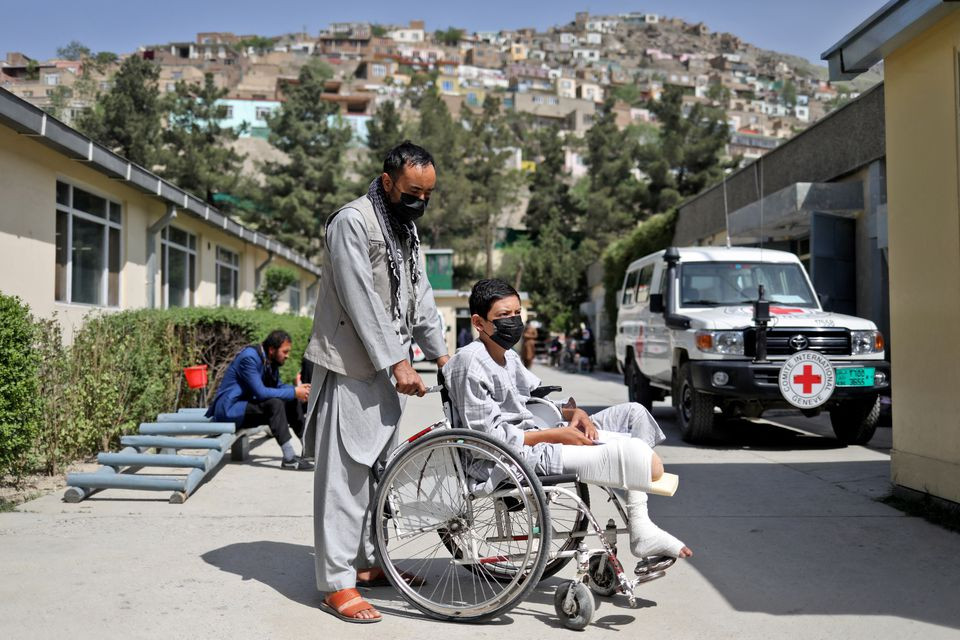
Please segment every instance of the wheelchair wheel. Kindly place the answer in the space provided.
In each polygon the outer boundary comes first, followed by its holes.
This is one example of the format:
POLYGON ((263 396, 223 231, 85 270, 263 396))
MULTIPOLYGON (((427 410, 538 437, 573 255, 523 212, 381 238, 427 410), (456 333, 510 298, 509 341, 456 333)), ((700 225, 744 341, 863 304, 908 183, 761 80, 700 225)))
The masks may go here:
POLYGON ((431 617, 444 620, 477 621, 496 616, 515 606, 538 584, 547 561, 550 537, 546 499, 539 481, 518 455, 506 449, 499 440, 473 430, 445 429, 428 433, 397 455, 385 469, 374 502, 375 546, 388 579, 407 601, 431 617), (493 493, 475 490, 470 473, 481 469, 499 481, 493 493), (404 573, 426 578, 426 583, 414 587, 403 579, 404 573), (511 567, 511 575, 503 580, 503 567, 511 567))
MULTIPOLYGON (((555 492, 548 501, 549 517, 551 533, 551 551, 540 580, 551 577, 564 568, 574 558, 570 557, 558 557, 559 553, 570 551, 577 548, 589 524, 589 519, 579 508, 578 504, 569 497, 555 492)), ((482 566, 485 575, 502 582, 512 580, 520 568, 509 562, 498 562, 482 566)), ((588 485, 577 482, 572 488, 588 508, 590 504, 588 485)), ((523 519, 523 515, 518 504, 504 504, 505 517, 523 519)), ((451 554, 462 553, 452 538, 442 537, 451 554)), ((466 565, 469 570, 479 570, 478 565, 466 565)), ((550 495, 549 490, 545 490, 545 494, 550 495)))
MULTIPOLYGON (((551 540, 552 556, 564 552, 575 550, 583 539, 583 535, 588 529, 589 519, 569 497, 559 495, 556 499, 549 502, 549 508, 551 528, 551 540)), ((554 575, 564 568, 573 558, 569 557, 553 557, 546 565, 541 579, 545 579, 554 575)), ((590 498, 588 486, 578 481, 573 489, 588 508, 590 505, 590 498)))

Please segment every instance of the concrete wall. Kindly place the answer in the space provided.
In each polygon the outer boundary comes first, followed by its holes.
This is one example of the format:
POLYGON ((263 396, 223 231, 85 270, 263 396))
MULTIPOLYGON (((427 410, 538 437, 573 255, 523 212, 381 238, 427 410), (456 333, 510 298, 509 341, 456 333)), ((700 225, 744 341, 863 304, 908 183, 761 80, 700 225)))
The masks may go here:
MULTIPOLYGON (((765 196, 797 182, 828 182, 856 171, 884 156, 884 88, 881 83, 765 155, 762 161, 762 190, 760 186, 761 173, 757 164, 752 163, 730 175, 726 181, 727 209, 732 212, 759 199, 760 190, 765 196)), ((678 246, 694 244, 698 239, 709 235, 723 233, 725 227, 723 185, 716 186, 685 202, 680 208, 674 242, 678 246)))
MULTIPOLYGON (((1 292, 18 296, 29 304, 35 315, 48 318, 56 314, 64 328, 65 339, 69 340, 86 315, 95 311, 107 312, 147 307, 147 228, 166 214, 166 204, 158 199, 105 176, 82 163, 72 160, 29 137, 20 135, 0 124, 0 287, 1 292), (58 179, 121 203, 122 208, 121 261, 119 307, 111 308, 56 302, 55 297, 56 183, 58 179)), ((265 251, 189 213, 180 212, 173 225, 197 235, 197 276, 195 300, 197 306, 216 306, 216 247, 221 246, 239 254, 240 264, 238 307, 250 308, 254 305, 255 268, 267 258, 265 251)), ((273 263, 294 268, 301 276, 301 313, 313 313, 307 306, 307 288, 316 280, 316 276, 277 257, 273 263)), ((163 300, 158 255, 155 299, 159 307, 163 300)), ((276 310, 284 312, 290 308, 284 297, 276 310)))
POLYGON ((956 393, 960 372, 960 349, 956 343, 960 319, 960 205, 958 201, 958 49, 960 45, 960 13, 954 12, 885 59, 888 205, 892 337, 898 348, 892 363, 894 410, 892 473, 894 483, 960 503, 960 394, 956 393))

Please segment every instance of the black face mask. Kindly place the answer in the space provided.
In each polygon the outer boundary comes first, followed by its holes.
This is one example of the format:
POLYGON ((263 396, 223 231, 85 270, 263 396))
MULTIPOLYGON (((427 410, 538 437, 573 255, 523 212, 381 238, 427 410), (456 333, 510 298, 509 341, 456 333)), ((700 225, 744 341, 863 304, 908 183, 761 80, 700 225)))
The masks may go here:
POLYGON ((521 338, 524 330, 524 324, 520 316, 518 315, 505 318, 499 318, 492 321, 495 328, 494 334, 488 334, 491 339, 498 345, 505 349, 510 349, 517 344, 521 338))
POLYGON ((409 223, 414 222, 424 215, 429 199, 430 198, 421 199, 416 196, 405 193, 401 193, 399 202, 389 204, 391 212, 398 220, 404 223, 409 223))

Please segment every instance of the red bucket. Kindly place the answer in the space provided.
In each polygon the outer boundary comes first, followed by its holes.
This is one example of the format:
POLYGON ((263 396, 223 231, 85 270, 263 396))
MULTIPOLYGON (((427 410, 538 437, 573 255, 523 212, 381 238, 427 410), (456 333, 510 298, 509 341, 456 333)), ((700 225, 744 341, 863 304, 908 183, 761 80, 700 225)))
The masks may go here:
POLYGON ((208 381, 208 377, 207 375, 208 365, 198 365, 196 366, 186 367, 183 370, 189 388, 194 389, 206 388, 208 381))

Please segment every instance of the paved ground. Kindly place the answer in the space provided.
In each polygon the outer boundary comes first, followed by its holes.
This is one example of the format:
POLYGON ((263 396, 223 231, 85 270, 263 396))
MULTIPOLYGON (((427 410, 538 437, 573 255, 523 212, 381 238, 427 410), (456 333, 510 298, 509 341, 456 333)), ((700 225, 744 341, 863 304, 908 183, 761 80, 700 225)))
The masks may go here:
MULTIPOLYGON (((880 430, 870 447, 841 447, 830 437, 829 420, 782 417, 728 427, 713 447, 695 448, 680 443, 671 409, 664 405, 654 409, 669 438, 659 449, 670 470, 682 476, 676 497, 651 499, 653 518, 693 547, 696 557, 673 567, 666 578, 644 585, 638 609, 630 609, 623 598, 603 600, 587 637, 616 637, 620 631, 671 638, 960 638, 960 537, 874 501, 887 492, 889 430, 880 430)), ((499 620, 467 628, 423 619, 387 587, 366 593, 387 615, 385 622, 365 627, 344 624, 317 610, 312 564, 311 475, 279 470, 279 450, 272 441, 256 446, 251 464, 227 464, 184 505, 167 504, 166 495, 105 491, 78 505, 62 503, 60 492, 26 503, 17 512, 0 514, 0 638, 253 638, 346 637, 435 638, 468 635, 472 638, 537 637, 574 633, 557 628, 551 593, 559 579, 546 580, 529 600, 499 620)), ((576 376, 537 367, 536 372, 548 383, 561 384, 585 406, 600 407, 625 400, 625 391, 614 375, 576 376)), ((407 434, 441 416, 436 397, 411 401, 402 429, 407 434)), ((599 505, 596 510, 605 520, 610 505, 599 505)))

